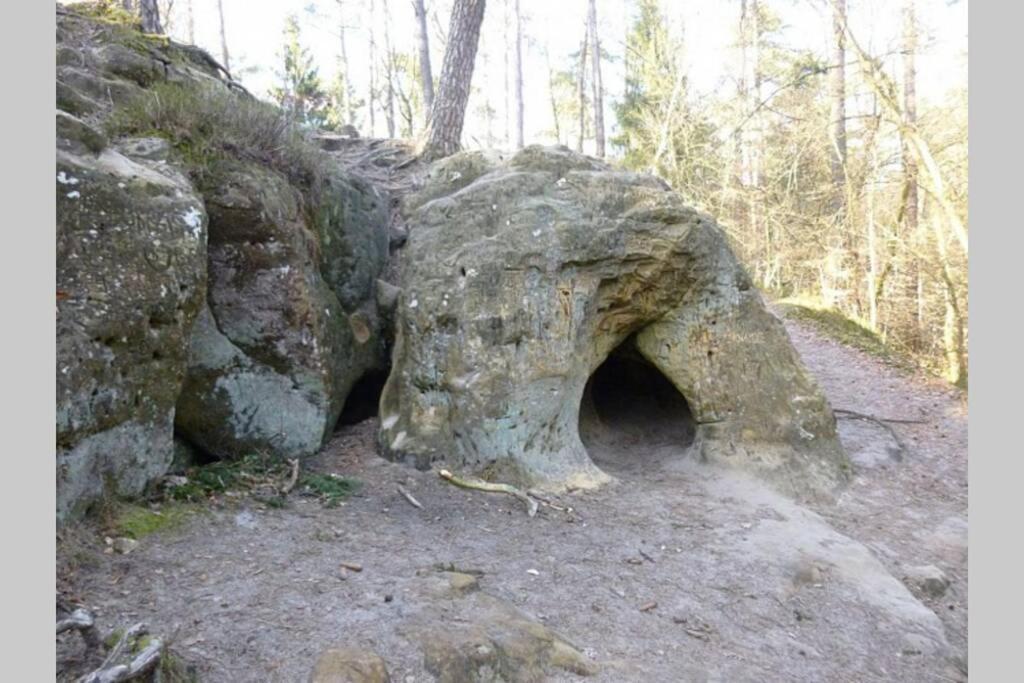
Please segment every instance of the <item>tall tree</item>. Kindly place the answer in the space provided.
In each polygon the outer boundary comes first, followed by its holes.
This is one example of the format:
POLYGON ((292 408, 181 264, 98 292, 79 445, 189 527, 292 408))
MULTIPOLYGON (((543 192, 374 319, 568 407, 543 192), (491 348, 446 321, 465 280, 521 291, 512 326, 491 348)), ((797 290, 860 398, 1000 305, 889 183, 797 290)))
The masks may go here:
POLYGON ((581 42, 577 86, 577 91, 579 103, 579 125, 577 143, 577 152, 582 153, 586 126, 586 94, 585 90, 586 60, 588 50, 589 38, 589 24, 585 24, 584 36, 581 42))
POLYGON ((515 33, 515 87, 514 92, 516 136, 515 145, 518 150, 524 146, 524 107, 522 61, 522 18, 519 0, 515 0, 514 7, 515 33))
POLYGON ((486 0, 455 0, 453 7, 439 85, 422 149, 422 156, 429 160, 448 156, 459 150, 464 121, 486 0))
POLYGON ((396 137, 395 113, 395 61, 390 36, 390 30, 391 18, 389 5, 387 0, 382 0, 384 37, 385 47, 385 76, 386 80, 385 97, 385 117, 387 126, 388 138, 396 137))
POLYGON ((289 15, 286 20, 284 31, 285 42, 280 55, 284 68, 278 73, 282 84, 272 89, 271 94, 292 120, 304 125, 323 126, 328 114, 327 95, 321 85, 319 75, 309 51, 302 45, 299 23, 296 15, 289 15))
POLYGON ((187 0, 186 10, 187 8, 187 23, 188 39, 190 44, 195 44, 195 27, 193 7, 193 0, 187 0))
POLYGON ((375 25, 375 0, 370 0, 369 9, 369 20, 368 24, 369 36, 369 73, 368 86, 369 90, 367 102, 368 106, 370 137, 375 137, 376 133, 376 123, 375 112, 377 99, 376 76, 376 50, 375 25))
POLYGON ((139 0, 139 13, 141 20, 143 33, 160 34, 163 30, 161 25, 159 8, 157 0, 139 0))
MULTIPOLYGON (((903 103, 905 119, 908 127, 915 127, 917 123, 916 78, 915 58, 917 38, 915 18, 915 0, 904 0, 903 13, 903 103)), ((904 176, 904 204, 903 211, 904 223, 910 233, 916 232, 918 224, 918 209, 917 164, 906 133, 902 134, 902 160, 904 176)))
POLYGON ((222 53, 222 62, 225 69, 230 73, 230 60, 226 35, 226 30, 223 6, 223 0, 217 0, 217 4, 220 23, 220 33, 222 53))
POLYGON ((588 23, 592 61, 592 80, 594 112, 594 122, 596 149, 596 154, 600 159, 605 157, 605 142, 604 119, 603 113, 604 105, 601 72, 600 44, 597 26, 596 0, 589 0, 588 23))
POLYGON ((434 95, 434 87, 430 55, 427 25, 427 15, 424 0, 412 0, 416 21, 416 36, 419 58, 419 68, 425 115, 428 119, 433 105, 434 95))
POLYGON ((354 126, 355 122, 355 98, 350 71, 347 53, 346 36, 346 21, 345 0, 336 0, 339 13, 338 33, 339 41, 339 77, 342 81, 337 85, 341 86, 338 93, 341 97, 341 116, 339 121, 354 126))
POLYGON ((831 129, 830 134, 832 146, 831 165, 831 172, 834 188, 833 211, 838 214, 842 210, 846 179, 847 149, 846 116, 845 57, 846 0, 837 0, 833 5, 833 52, 829 83, 829 93, 831 112, 831 129))

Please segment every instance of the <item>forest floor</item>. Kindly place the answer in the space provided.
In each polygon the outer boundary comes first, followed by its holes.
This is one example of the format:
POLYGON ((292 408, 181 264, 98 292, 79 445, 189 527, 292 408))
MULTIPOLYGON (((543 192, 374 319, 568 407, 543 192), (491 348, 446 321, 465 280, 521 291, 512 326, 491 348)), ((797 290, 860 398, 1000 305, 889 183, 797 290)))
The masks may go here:
MULTIPOLYGON (((66 596, 92 609, 104 631, 145 620, 153 633, 173 637, 173 652, 194 665, 204 682, 306 681, 321 651, 340 644, 372 649, 386 660, 393 682, 434 681, 424 667, 423 625, 443 633, 474 617, 422 588, 442 567, 476 574, 480 592, 497 597, 567 639, 598 666, 593 681, 962 681, 967 679, 967 410, 963 393, 825 338, 795 321, 786 323, 794 343, 836 409, 901 421, 882 424, 839 412, 840 435, 855 465, 855 477, 834 503, 798 504, 747 478, 700 464, 643 425, 611 430, 590 448, 595 460, 618 481, 600 491, 571 493, 558 500, 572 511, 544 507, 531 519, 515 498, 457 488, 436 476, 382 460, 376 455, 374 418, 346 428, 306 468, 358 479, 362 488, 337 508, 293 495, 287 507, 277 510, 245 497, 205 506, 182 525, 146 536, 130 554, 109 554, 80 545, 62 588, 66 596), (949 581, 949 588, 923 590, 913 568, 933 564, 949 581), (399 483, 424 506, 418 510, 396 491, 399 483), (362 571, 342 571, 341 563, 357 563, 362 571)), ((77 635, 58 636, 58 680, 88 665, 77 635)), ((575 674, 553 669, 548 680, 584 680, 575 674)))

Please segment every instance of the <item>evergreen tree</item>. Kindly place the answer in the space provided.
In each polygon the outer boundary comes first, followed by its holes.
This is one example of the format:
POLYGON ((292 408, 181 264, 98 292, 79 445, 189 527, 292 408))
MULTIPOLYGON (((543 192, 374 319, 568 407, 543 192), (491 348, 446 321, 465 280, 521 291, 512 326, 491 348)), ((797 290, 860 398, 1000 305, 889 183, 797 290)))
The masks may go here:
POLYGON ((317 127, 324 126, 328 121, 330 110, 329 98, 322 86, 318 71, 313 64, 313 59, 309 52, 301 43, 301 33, 296 15, 291 15, 287 18, 284 30, 285 43, 280 56, 283 61, 283 71, 278 72, 282 85, 272 89, 271 95, 286 112, 291 119, 299 124, 317 127))

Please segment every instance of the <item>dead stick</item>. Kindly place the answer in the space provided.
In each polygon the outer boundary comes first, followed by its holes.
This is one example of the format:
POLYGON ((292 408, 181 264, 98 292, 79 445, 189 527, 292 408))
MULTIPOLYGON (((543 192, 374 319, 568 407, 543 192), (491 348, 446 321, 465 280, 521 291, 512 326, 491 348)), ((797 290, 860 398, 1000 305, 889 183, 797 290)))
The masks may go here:
POLYGON ((298 480, 299 470, 299 459, 296 458, 288 460, 291 465, 291 471, 289 479, 281 490, 281 495, 288 495, 295 486, 298 480))
POLYGON ((901 459, 903 454, 908 450, 896 431, 888 422, 894 422, 894 420, 885 420, 864 414, 842 409, 834 409, 833 413, 839 413, 839 417, 846 416, 852 419, 857 419, 871 422, 885 429, 891 436, 895 442, 899 450, 899 459, 901 459))
POLYGON ((485 482, 481 480, 462 478, 457 476, 445 469, 441 469, 438 473, 440 477, 459 487, 487 492, 502 493, 514 496, 523 502, 527 507, 528 517, 533 517, 537 514, 538 505, 537 501, 516 487, 506 484, 485 482))
POLYGON ((397 484, 397 489, 400 494, 413 506, 418 509, 423 509, 423 505, 407 490, 401 484, 397 484))
POLYGON ((846 409, 838 408, 834 408, 832 412, 852 416, 850 417, 857 418, 880 422, 898 424, 927 424, 926 420, 903 419, 879 417, 869 415, 846 409))

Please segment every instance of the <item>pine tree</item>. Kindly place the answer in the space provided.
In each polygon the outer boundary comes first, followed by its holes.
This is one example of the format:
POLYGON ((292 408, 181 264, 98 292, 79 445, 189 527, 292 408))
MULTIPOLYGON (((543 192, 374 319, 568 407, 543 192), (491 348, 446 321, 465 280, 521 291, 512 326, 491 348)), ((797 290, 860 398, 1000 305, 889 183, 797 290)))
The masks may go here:
POLYGON ((283 71, 277 72, 283 84, 271 90, 271 95, 286 112, 291 119, 299 124, 317 127, 323 126, 327 122, 329 111, 327 94, 324 90, 317 70, 313 64, 313 59, 309 52, 301 43, 301 35, 297 17, 291 14, 286 20, 284 31, 285 44, 279 56, 283 61, 283 71))

